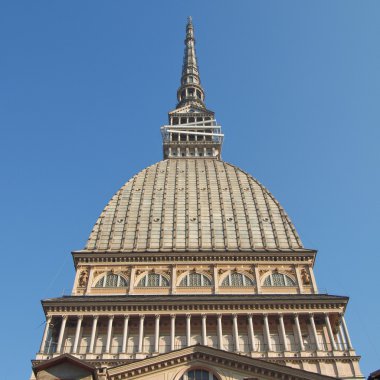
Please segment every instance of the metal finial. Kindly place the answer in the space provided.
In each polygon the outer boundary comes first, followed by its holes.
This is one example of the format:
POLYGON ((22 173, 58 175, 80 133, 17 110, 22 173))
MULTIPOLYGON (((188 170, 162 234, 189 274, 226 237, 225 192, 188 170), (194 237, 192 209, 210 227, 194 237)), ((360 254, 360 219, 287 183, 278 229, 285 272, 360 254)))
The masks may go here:
POLYGON ((188 23, 188 24, 192 24, 192 17, 190 16, 189 15, 187 19, 188 23))

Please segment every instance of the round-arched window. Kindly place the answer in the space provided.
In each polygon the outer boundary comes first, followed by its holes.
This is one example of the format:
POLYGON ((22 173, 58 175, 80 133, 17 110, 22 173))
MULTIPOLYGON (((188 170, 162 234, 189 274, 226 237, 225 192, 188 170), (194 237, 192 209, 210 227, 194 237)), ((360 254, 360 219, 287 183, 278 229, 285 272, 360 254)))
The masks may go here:
POLYGON ((274 272, 265 278, 263 286, 281 287, 292 286, 296 286, 296 285, 295 281, 288 276, 284 274, 276 272, 274 272))
POLYGON ((181 376, 180 380, 218 380, 218 378, 212 373, 206 370, 200 369, 193 369, 195 370, 190 370, 185 373, 185 374, 181 376))
POLYGON ((179 285, 179 286, 184 287, 203 287, 210 286, 212 285, 211 281, 208 277, 203 274, 199 273, 187 273, 182 279, 179 285))
POLYGON ((101 288, 105 287, 106 288, 123 287, 127 287, 128 285, 128 281, 123 277, 117 274, 116 274, 109 272, 106 275, 99 279, 95 285, 96 288, 101 288))
POLYGON ((254 286, 254 281, 252 280, 247 276, 243 274, 235 272, 230 272, 223 280, 221 286, 224 287, 247 287, 254 286))
POLYGON ((137 286, 140 287, 168 287, 169 283, 168 279, 160 274, 154 273, 150 273, 146 275, 145 275, 139 282, 137 286))

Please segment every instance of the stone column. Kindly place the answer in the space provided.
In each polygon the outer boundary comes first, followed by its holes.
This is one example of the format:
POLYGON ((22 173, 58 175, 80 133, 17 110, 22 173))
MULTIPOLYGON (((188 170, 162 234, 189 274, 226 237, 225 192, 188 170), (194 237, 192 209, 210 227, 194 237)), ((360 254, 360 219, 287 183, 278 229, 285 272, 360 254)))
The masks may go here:
POLYGON ((237 352, 241 351, 240 350, 239 338, 238 331, 237 314, 233 314, 233 333, 234 339, 235 351, 237 352))
POLYGON ((350 351, 352 349, 352 345, 351 340, 349 335, 348 330, 344 317, 342 315, 342 325, 343 331, 347 346, 347 347, 350 351))
POLYGON ((338 331, 338 339, 341 352, 342 351, 346 349, 347 347, 343 333, 341 324, 340 326, 339 324, 338 331))
POLYGON ((108 353, 110 352, 111 345, 112 333, 112 329, 114 316, 112 314, 110 317, 109 315, 108 326, 107 334, 106 347, 105 352, 108 353))
POLYGON ((129 315, 125 315, 124 318, 123 339, 122 337, 122 348, 121 352, 124 353, 128 352, 127 351, 127 347, 128 331, 129 319, 129 315))
POLYGON ((138 346, 138 353, 142 353, 143 351, 143 347, 144 329, 144 323, 145 315, 140 314, 139 329, 138 346))
POLYGON ((318 341, 318 337, 316 328, 313 314, 309 314, 310 325, 311 325, 312 330, 314 339, 316 346, 316 350, 320 351, 320 346, 318 341))
POLYGON ((175 325, 176 315, 172 314, 171 315, 171 346, 171 350, 174 350, 175 348, 175 325))
POLYGON ((299 322, 298 314, 295 314, 294 317, 294 321, 296 326, 297 338, 299 343, 300 351, 304 351, 305 349, 303 342, 301 330, 299 322))
POLYGON ((46 320, 45 327, 43 335, 42 340, 40 347, 40 353, 44 353, 45 350, 47 337, 50 329, 50 326, 52 318, 51 316, 48 316, 46 320))
POLYGON ((219 314, 217 316, 217 327, 218 345, 219 349, 223 349, 223 340, 222 323, 222 316, 223 315, 219 314))
POLYGON ((279 316, 279 320, 280 334, 283 347, 284 352, 289 350, 287 343, 285 329, 284 323, 283 316, 281 313, 279 316))
POLYGON ((93 353, 94 352, 94 348, 96 335, 97 325, 99 317, 97 315, 93 317, 93 322, 91 336, 89 351, 89 353, 93 353))
POLYGON ((206 321, 207 323, 207 318, 206 314, 202 314, 202 344, 206 346, 207 346, 207 328, 206 321))
POLYGON ((250 313, 247 317, 248 321, 248 333, 251 346, 251 351, 255 351, 255 341, 254 332, 252 316, 250 313))
POLYGON ((57 347, 57 353, 61 353, 63 340, 64 335, 65 331, 65 328, 68 317, 69 316, 65 315, 62 317, 62 321, 59 336, 57 347))
POLYGON ((186 345, 189 346, 190 346, 191 332, 191 316, 192 315, 188 314, 186 316, 186 345))
POLYGON ((160 316, 158 313, 155 317, 155 330, 154 347, 154 352, 157 353, 159 352, 159 343, 160 325, 160 316))
POLYGON ((81 329, 81 325, 83 320, 83 316, 78 316, 76 331, 75 336, 73 348, 73 351, 72 351, 74 354, 77 353, 78 346, 81 329))
POLYGON ((333 350, 336 350, 336 346, 333 333, 332 330, 329 317, 328 314, 325 314, 325 321, 327 328, 330 342, 332 351, 333 350))
POLYGON ((266 314, 265 313, 263 317, 264 319, 264 330, 265 338, 267 345, 267 351, 272 351, 272 347, 270 337, 270 331, 269 326, 268 315, 266 314))

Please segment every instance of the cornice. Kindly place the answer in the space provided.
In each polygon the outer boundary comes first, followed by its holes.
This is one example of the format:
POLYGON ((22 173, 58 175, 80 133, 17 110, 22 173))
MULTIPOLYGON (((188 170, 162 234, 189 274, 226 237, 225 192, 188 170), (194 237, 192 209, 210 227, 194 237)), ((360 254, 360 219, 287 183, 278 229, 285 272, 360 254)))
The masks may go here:
POLYGON ((195 295, 181 296, 177 295, 165 296, 144 296, 133 295, 129 296, 68 296, 59 298, 43 300, 42 303, 45 313, 58 313, 62 312, 83 313, 126 313, 140 313, 153 314, 157 312, 183 314, 184 312, 207 313, 213 314, 217 313, 226 314, 233 312, 244 315, 248 313, 259 314, 263 312, 271 313, 320 312, 344 312, 348 301, 348 297, 321 295, 250 295, 246 296, 236 295, 195 295))
POLYGON ((314 250, 303 249, 301 250, 261 250, 246 252, 228 252, 224 251, 220 252, 213 251, 179 252, 136 252, 132 253, 128 252, 100 251, 89 251, 87 250, 73 251, 72 255, 75 267, 79 264, 104 263, 142 263, 162 262, 174 264, 174 263, 203 262, 217 263, 227 261, 237 262, 238 261, 245 261, 253 263, 268 262, 274 262, 278 263, 285 262, 310 262, 313 266, 318 251, 314 250))

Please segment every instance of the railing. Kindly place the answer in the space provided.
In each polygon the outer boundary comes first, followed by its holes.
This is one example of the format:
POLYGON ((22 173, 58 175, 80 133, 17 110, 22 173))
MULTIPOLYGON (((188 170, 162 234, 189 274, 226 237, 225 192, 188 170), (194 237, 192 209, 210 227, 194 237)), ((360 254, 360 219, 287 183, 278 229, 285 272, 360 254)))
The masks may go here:
POLYGON ((224 135, 221 131, 221 126, 217 124, 215 120, 210 121, 206 121, 184 124, 169 125, 165 125, 161 127, 161 132, 164 144, 171 143, 187 143, 192 142, 197 143, 208 141, 213 142, 218 144, 222 144, 224 135), (185 139, 183 140, 181 139, 181 135, 185 139), (175 135, 176 139, 172 140, 175 135), (201 141, 198 137, 203 139, 201 141), (189 140, 194 139, 191 141, 189 140))

